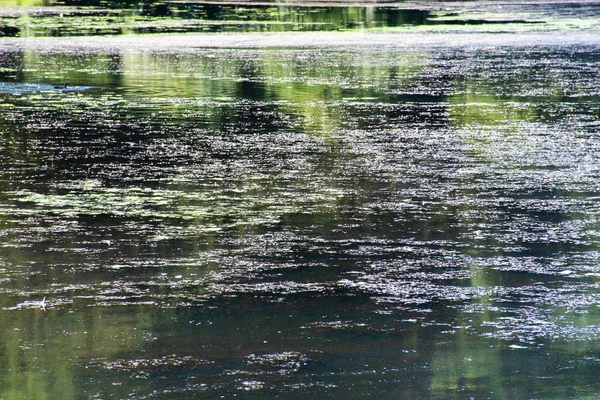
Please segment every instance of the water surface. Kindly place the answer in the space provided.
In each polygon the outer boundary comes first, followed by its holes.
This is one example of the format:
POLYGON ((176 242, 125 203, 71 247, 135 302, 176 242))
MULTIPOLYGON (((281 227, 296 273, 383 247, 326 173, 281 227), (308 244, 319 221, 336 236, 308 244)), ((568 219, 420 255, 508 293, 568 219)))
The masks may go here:
POLYGON ((490 1, 443 2, 439 1, 401 2, 376 1, 350 2, 345 0, 304 2, 205 0, 172 0, 157 2, 124 0, 0 0, 0 37, 68 37, 167 33, 250 32, 317 32, 387 30, 433 32, 526 32, 533 31, 556 32, 590 30, 599 30, 600 5, 594 0, 585 0, 575 3, 569 0, 511 1, 498 2, 490 1))
POLYGON ((600 43, 596 33, 447 35, 391 33, 372 34, 224 35, 15 40, 0 40, 0 304, 0 398, 122 399, 261 398, 389 398, 436 399, 595 398, 599 392, 600 285, 600 163, 599 109, 600 43), (72 87, 53 89, 66 81, 72 87))

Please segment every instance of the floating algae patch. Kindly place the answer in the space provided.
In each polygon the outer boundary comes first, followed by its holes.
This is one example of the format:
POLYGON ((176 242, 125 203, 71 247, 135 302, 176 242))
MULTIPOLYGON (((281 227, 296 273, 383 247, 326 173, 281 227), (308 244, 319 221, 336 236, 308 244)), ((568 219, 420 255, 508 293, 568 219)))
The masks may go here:
POLYGON ((228 32, 328 31, 347 29, 393 26, 423 22, 428 11, 364 7, 334 7, 318 6, 314 7, 280 6, 247 3, 243 6, 224 4, 197 4, 193 3, 179 4, 162 3, 155 5, 148 3, 140 10, 136 9, 94 8, 47 7, 43 9, 0 10, 0 33, 6 37, 81 36, 151 33, 228 32))
POLYGON ((330 4, 282 4, 242 2, 230 3, 168 1, 157 3, 148 2, 141 4, 91 4, 87 2, 68 2, 69 7, 62 5, 38 7, 0 7, 0 36, 11 37, 41 37, 48 36, 61 37, 135 34, 212 32, 265 32, 330 31, 377 29, 398 29, 412 31, 456 31, 481 32, 598 29, 597 17, 598 6, 593 4, 579 8, 577 18, 564 11, 555 12, 559 7, 543 3, 532 6, 527 4, 506 4, 500 9, 491 2, 471 2, 468 9, 462 9, 460 5, 445 2, 438 6, 427 4, 369 4, 362 6, 344 3, 330 4))
POLYGON ((72 216, 83 214, 91 215, 108 214, 119 216, 133 216, 142 217, 146 216, 165 217, 173 215, 167 212, 161 213, 160 209, 171 204, 179 193, 168 191, 155 192, 148 189, 129 189, 84 190, 78 193, 73 192, 62 194, 42 194, 30 192, 18 192, 13 195, 18 202, 34 205, 37 210, 33 213, 48 213, 72 216))
MULTIPOLYGON (((272 197, 264 197, 252 187, 236 189, 226 189, 221 192, 185 192, 176 190, 141 188, 112 188, 102 187, 98 181, 88 181, 79 189, 59 190, 55 193, 44 194, 28 191, 13 192, 9 195, 18 206, 12 210, 15 215, 28 216, 57 216, 71 219, 79 217, 108 216, 126 218, 143 218, 155 220, 177 220, 195 222, 197 226, 194 232, 213 231, 228 227, 249 225, 271 225, 279 222, 282 215, 294 212, 303 205, 303 201, 295 201, 287 206, 288 194, 284 192, 276 196, 281 196, 281 200, 276 200, 272 197)), ((324 193, 323 195, 299 199, 312 204, 319 204, 322 199, 335 198, 335 194, 324 193)))

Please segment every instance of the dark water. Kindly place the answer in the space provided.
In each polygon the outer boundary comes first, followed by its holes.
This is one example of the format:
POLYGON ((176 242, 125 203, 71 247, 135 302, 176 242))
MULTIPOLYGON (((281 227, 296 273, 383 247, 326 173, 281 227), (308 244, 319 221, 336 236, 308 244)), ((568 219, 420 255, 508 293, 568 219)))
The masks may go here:
POLYGON ((596 398, 600 389, 600 163, 600 42, 597 35, 411 35, 389 34, 363 37, 334 34, 283 36, 164 36, 109 40, 0 41, 0 399, 384 398, 389 399, 537 399, 596 398), (67 89, 52 88, 67 81, 67 89))

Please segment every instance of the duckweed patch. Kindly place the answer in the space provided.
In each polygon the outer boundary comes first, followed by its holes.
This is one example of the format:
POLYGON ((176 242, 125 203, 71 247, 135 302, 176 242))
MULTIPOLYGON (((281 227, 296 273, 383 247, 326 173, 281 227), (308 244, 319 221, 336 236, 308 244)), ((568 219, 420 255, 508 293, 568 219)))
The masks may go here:
POLYGON ((438 6, 423 4, 418 7, 410 8, 402 4, 368 4, 361 6, 350 4, 297 4, 275 5, 271 3, 237 3, 169 2, 137 4, 124 8, 125 4, 110 4, 105 8, 99 8, 88 2, 74 3, 67 6, 57 3, 53 6, 35 7, 0 7, 0 37, 38 37, 49 36, 60 37, 162 33, 241 32, 345 31, 350 30, 395 29, 418 32, 508 32, 578 30, 591 30, 599 28, 594 3, 578 9, 578 17, 574 19, 562 3, 506 4, 501 9, 489 2, 475 2, 466 10, 452 3, 443 3, 438 6))

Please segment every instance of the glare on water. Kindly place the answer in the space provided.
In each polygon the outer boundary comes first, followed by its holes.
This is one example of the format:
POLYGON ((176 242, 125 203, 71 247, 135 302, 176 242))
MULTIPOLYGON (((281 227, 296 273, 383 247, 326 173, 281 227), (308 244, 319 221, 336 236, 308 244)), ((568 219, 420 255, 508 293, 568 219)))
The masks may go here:
POLYGON ((599 312, 600 163, 599 107, 600 45, 597 34, 434 34, 346 33, 188 35, 0 41, 0 320, 3 332, 0 355, 0 398, 198 398, 202 397, 285 398, 591 398, 598 392, 599 312))

